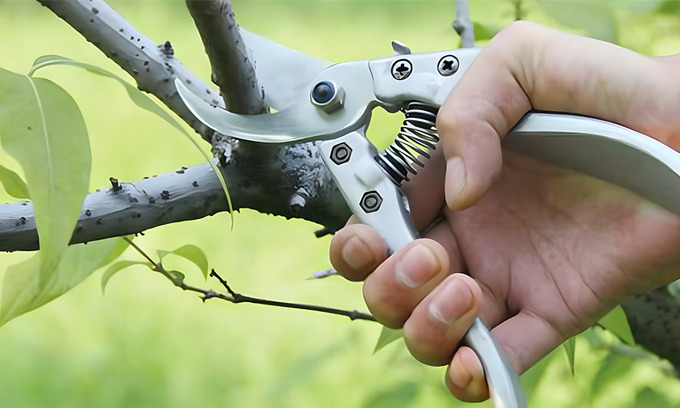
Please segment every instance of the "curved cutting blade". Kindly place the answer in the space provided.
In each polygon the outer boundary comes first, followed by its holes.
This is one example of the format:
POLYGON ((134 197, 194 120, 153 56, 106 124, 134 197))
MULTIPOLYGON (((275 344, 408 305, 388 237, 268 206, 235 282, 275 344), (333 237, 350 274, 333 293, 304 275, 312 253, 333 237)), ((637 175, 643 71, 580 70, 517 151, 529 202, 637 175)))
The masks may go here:
POLYGON ((372 76, 367 61, 353 61, 331 66, 321 72, 300 90, 291 94, 289 106, 285 109, 272 114, 246 115, 234 114, 211 104, 189 90, 179 79, 175 80, 176 88, 187 106, 196 117, 209 127, 222 134, 244 140, 268 143, 285 143, 309 139, 328 139, 357 129, 367 125, 372 109, 378 104, 373 88, 372 76), (330 113, 310 101, 310 94, 314 85, 323 81, 333 82, 338 90, 344 91, 341 106, 330 113))
POLYGON ((254 62, 256 74, 260 85, 264 88, 264 100, 267 105, 279 111, 288 107, 291 103, 318 73, 331 65, 328 61, 321 60, 289 48, 240 28, 240 33, 248 50, 253 54, 248 57, 254 62))

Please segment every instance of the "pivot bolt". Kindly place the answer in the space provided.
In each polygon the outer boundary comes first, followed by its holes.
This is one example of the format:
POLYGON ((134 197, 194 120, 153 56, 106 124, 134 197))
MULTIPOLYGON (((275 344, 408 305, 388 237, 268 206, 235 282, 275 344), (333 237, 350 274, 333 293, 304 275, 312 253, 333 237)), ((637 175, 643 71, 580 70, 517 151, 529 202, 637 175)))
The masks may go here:
POLYGON ((377 191, 373 190, 365 193, 364 194, 360 202, 361 208, 367 213, 371 213, 377 211, 380 207, 382 203, 383 199, 377 191))
POLYGON ((459 61, 455 56, 451 55, 446 55, 440 59, 437 66, 439 74, 443 76, 450 76, 457 72, 459 68, 459 61))
POLYGON ((344 142, 341 142, 332 147, 330 155, 331 160, 337 165, 341 165, 348 162, 350 159, 352 150, 351 147, 344 142))
POLYGON ((321 108, 328 113, 331 113, 344 105, 345 93, 341 87, 337 87, 332 81, 321 81, 314 86, 311 92, 310 97, 313 104, 321 108))
POLYGON ((403 80, 409 77, 413 70, 412 64, 409 60, 405 59, 399 59, 393 64, 391 69, 391 73, 394 79, 399 80, 403 80))

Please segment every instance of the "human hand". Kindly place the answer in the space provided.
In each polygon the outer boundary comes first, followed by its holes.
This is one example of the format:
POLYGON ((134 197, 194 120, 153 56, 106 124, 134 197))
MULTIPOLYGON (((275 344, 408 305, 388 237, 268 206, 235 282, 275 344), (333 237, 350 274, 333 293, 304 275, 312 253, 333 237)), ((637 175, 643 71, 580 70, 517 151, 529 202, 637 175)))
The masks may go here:
POLYGON ((590 326, 626 296, 653 288, 680 277, 677 268, 680 221, 678 217, 624 190, 585 176, 519 155, 501 152, 500 139, 529 109, 572 112, 617 122, 678 148, 680 127, 675 111, 680 103, 674 72, 679 57, 651 59, 612 45, 555 31, 528 23, 514 24, 491 41, 466 72, 439 112, 438 125, 442 147, 421 173, 403 187, 411 201, 412 214, 420 230, 429 225, 422 237, 388 258, 386 245, 374 230, 362 225, 351 225, 336 234, 331 247, 331 260, 339 272, 351 280, 364 280, 364 296, 370 310, 382 324, 395 328, 403 326, 405 342, 415 358, 429 365, 450 365, 446 378, 450 390, 462 400, 475 401, 489 397, 480 362, 471 350, 457 345, 474 318, 479 314, 508 354, 516 369, 521 373, 569 337, 590 326))

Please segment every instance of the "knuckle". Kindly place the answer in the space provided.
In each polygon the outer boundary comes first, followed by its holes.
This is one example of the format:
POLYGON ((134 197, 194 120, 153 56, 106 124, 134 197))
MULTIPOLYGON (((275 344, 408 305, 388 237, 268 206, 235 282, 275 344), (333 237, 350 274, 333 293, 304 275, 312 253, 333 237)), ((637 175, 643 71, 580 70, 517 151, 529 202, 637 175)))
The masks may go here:
POLYGON ((446 337, 443 333, 439 336, 425 335, 423 330, 419 330, 416 325, 411 323, 409 319, 404 325, 404 340, 410 353, 415 359, 424 364, 434 366, 440 366, 448 364, 452 353, 452 345, 442 344, 442 340, 446 337))

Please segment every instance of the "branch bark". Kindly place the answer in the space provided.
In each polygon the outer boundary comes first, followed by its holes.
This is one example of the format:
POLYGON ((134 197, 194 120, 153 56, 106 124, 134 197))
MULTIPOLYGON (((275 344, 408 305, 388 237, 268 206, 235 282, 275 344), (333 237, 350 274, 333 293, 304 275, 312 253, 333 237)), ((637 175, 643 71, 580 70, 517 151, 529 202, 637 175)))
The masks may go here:
MULTIPOLYGON (((169 42, 157 45, 139 32, 101 0, 38 0, 62 18, 125 70, 136 80, 139 88, 155 95, 215 147, 224 170, 235 208, 252 208, 263 212, 311 220, 326 226, 332 231, 342 226, 349 212, 320 157, 315 143, 282 146, 268 145, 264 146, 235 141, 213 133, 202 125, 186 108, 174 89, 174 78, 179 77, 196 92, 215 104, 225 106, 217 94, 179 63, 169 42)), ((113 236, 125 235, 170 222, 199 218, 227 209, 217 178, 205 164, 132 183, 121 183, 121 190, 107 189, 94 192, 86 199, 72 242, 83 242, 113 236)), ((624 303, 635 336, 642 345, 669 359, 678 367, 680 359, 680 349, 677 345, 677 338, 669 328, 675 327, 680 311, 680 303, 677 298, 641 295, 624 303), (656 325, 658 310, 664 311, 664 321, 656 325), (646 329, 649 336, 641 336, 646 329)), ((37 233, 30 203, 0 204, 0 250, 37 249, 37 233)), ((223 91, 226 96, 230 89, 225 85, 223 91)), ((216 74, 217 84, 221 83, 220 74, 216 74)), ((465 33, 474 33, 471 28, 466 28, 465 33)), ((470 41, 463 39, 463 47, 470 41)))
POLYGON ((203 137, 206 141, 210 142, 213 132, 194 117, 182 101, 175 88, 174 79, 179 78, 195 93, 210 102, 224 109, 225 105, 219 95, 183 65, 174 55, 174 49, 169 41, 157 44, 136 29, 102 0, 37 0, 67 23, 124 70, 135 80, 139 89, 154 95, 203 137))
POLYGON ((240 34, 231 3, 223 0, 186 0, 187 7, 193 19, 201 37, 212 68, 212 80, 219 88, 225 102, 227 110, 235 113, 248 114, 266 113, 268 109, 264 102, 264 90, 259 86, 254 67, 248 56, 246 45, 240 34))
MULTIPOLYGON (((305 219, 318 223, 334 232, 343 225, 350 213, 321 158, 316 143, 310 142, 293 145, 262 145, 234 140, 213 132, 194 117, 178 95, 174 86, 174 78, 180 78, 195 92, 214 104, 225 107, 221 97, 204 82, 181 64, 168 41, 158 45, 133 27, 102 0, 37 0, 65 21, 133 77, 140 89, 154 95, 213 145, 213 151, 220 160, 234 204, 234 209, 251 208, 265 213, 305 219)), ((197 171, 192 167, 191 172, 201 176, 206 189, 193 190, 184 183, 170 173, 147 180, 123 184, 137 202, 125 203, 120 193, 114 194, 107 189, 89 194, 71 242, 76 243, 139 232, 166 223, 200 218, 228 209, 221 197, 223 193, 215 175, 208 172, 206 166, 199 166, 197 171), (158 199, 163 191, 169 191, 172 197, 182 197, 181 203, 158 199), (102 223, 98 224, 85 215, 87 211, 96 212, 102 223), (138 195, 136 191, 150 191, 156 202, 151 204, 144 194, 138 195), (172 208, 173 216, 168 218, 167 208, 172 208), (143 214, 133 220, 135 214, 143 214)), ((37 236, 30 203, 3 204, 0 208, 0 250, 37 249, 37 236)), ((241 52, 238 47, 230 49, 222 44, 220 52, 228 53, 238 60, 241 52)), ((244 94, 228 91, 230 101, 237 101, 244 94)), ((256 94, 261 94, 259 90, 250 88, 256 94)), ((226 75, 232 71, 219 71, 226 75)))

